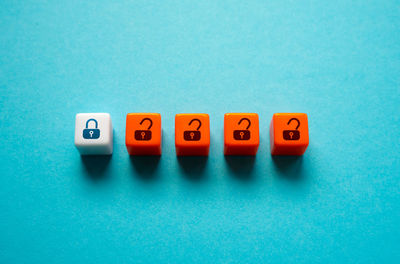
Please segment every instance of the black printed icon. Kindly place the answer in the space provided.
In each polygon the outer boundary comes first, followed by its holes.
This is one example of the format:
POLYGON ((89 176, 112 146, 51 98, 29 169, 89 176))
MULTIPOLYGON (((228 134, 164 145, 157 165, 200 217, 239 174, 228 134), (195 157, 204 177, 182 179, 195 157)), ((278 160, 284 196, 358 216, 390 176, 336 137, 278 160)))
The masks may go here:
POLYGON ((146 141, 151 140, 152 136, 152 132, 150 130, 153 124, 152 120, 149 118, 143 118, 140 123, 140 125, 142 125, 144 121, 150 121, 150 124, 147 130, 136 130, 135 133, 135 139, 139 141, 146 141))
POLYGON ((187 131, 184 131, 184 140, 189 141, 199 141, 201 137, 201 132, 199 130, 201 126, 201 121, 198 119, 193 119, 189 122, 189 126, 195 121, 197 121, 199 124, 197 128, 197 130, 187 131))
POLYGON ((247 121, 248 123, 246 130, 235 130, 233 131, 233 135, 235 140, 249 140, 250 138, 250 131, 248 130, 251 125, 251 121, 247 118, 242 118, 238 123, 239 126, 242 122, 243 121, 247 121))
POLYGON ((283 132, 283 136, 284 140, 299 140, 300 138, 300 131, 298 131, 298 129, 300 125, 300 121, 296 118, 292 118, 288 121, 287 125, 289 125, 292 121, 296 121, 297 122, 297 126, 296 126, 295 130, 284 130, 283 132))

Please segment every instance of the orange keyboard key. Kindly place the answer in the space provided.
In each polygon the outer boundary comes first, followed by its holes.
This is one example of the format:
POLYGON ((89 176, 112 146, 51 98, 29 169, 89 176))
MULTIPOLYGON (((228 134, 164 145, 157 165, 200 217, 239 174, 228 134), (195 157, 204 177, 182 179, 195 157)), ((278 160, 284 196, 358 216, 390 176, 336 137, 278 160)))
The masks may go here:
POLYGON ((258 114, 252 113, 227 113, 224 117, 224 155, 256 155, 259 145, 259 121, 258 114))
POLYGON ((161 115, 157 113, 128 113, 126 120, 126 145, 129 155, 161 155, 161 137, 162 133, 161 126, 161 115))
POLYGON ((308 146, 309 142, 308 122, 307 115, 303 113, 277 113, 273 115, 273 117, 270 126, 270 135, 271 155, 303 155, 306 150, 308 146))
POLYGON ((210 129, 209 114, 177 114, 175 117, 175 140, 176 152, 178 156, 206 156, 209 154, 210 138, 210 129))

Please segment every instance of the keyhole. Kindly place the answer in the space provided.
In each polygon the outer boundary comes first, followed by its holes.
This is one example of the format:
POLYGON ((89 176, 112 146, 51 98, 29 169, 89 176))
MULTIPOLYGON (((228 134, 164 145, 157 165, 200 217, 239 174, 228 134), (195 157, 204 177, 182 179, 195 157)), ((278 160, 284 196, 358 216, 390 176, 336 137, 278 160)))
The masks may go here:
POLYGON ((93 131, 89 131, 90 137, 92 138, 94 132, 93 131))
POLYGON ((293 132, 289 132, 289 133, 291 140, 293 136, 293 132))
POLYGON ((142 139, 144 139, 145 133, 146 132, 141 132, 142 139))
POLYGON ((242 140, 243 138, 244 132, 240 132, 239 134, 240 134, 242 140))
POLYGON ((192 140, 194 137, 194 133, 192 132, 190 134, 192 140))

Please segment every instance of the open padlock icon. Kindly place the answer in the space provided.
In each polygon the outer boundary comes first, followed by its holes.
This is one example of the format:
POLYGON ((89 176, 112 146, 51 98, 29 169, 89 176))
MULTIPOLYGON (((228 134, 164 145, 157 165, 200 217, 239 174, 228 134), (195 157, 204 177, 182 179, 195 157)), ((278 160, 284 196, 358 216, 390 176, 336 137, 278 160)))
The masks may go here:
POLYGON ((189 141, 199 141, 201 138, 201 132, 199 130, 201 126, 201 122, 200 120, 195 118, 190 121, 188 125, 190 126, 194 121, 197 121, 199 124, 197 128, 197 130, 188 131, 184 131, 184 140, 189 141))
POLYGON ((283 136, 284 140, 299 140, 300 138, 300 131, 298 131, 298 129, 300 125, 300 121, 296 118, 292 118, 288 121, 287 125, 289 125, 292 121, 296 121, 297 122, 297 126, 296 126, 295 130, 284 130, 283 132, 283 136))
POLYGON ((86 123, 86 127, 83 131, 83 138, 86 139, 98 139, 100 136, 100 129, 98 129, 98 124, 97 120, 93 119, 88 119, 86 123), (95 124, 95 128, 89 128, 89 124, 90 122, 94 122, 95 124))
POLYGON ((247 125, 246 130, 234 130, 233 132, 233 136, 235 140, 249 140, 250 138, 250 131, 248 130, 251 125, 251 121, 247 118, 242 118, 238 123, 239 126, 242 122, 243 121, 247 121, 248 123, 248 127, 247 125))
POLYGON ((151 128, 153 124, 152 120, 149 118, 143 118, 140 123, 141 126, 145 120, 150 121, 150 124, 147 130, 136 130, 135 133, 135 140, 142 141, 146 141, 151 140, 152 136, 151 128))

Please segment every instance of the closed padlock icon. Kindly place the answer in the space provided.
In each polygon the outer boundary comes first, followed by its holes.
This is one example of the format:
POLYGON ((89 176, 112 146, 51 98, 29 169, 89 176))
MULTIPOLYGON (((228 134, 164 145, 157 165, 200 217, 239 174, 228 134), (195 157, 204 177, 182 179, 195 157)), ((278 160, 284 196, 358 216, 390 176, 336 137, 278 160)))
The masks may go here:
POLYGON ((251 125, 251 121, 247 118, 242 118, 238 123, 239 126, 242 122, 243 121, 247 121, 248 123, 248 127, 247 125, 246 130, 234 130, 233 132, 233 136, 235 140, 249 140, 250 138, 250 131, 248 130, 251 125))
POLYGON ((98 128, 98 124, 97 120, 93 119, 88 119, 86 123, 86 127, 83 131, 83 138, 86 139, 98 139, 100 136, 100 131, 98 128), (95 128, 89 128, 89 124, 90 122, 94 122, 95 124, 95 128))
POLYGON ((201 121, 198 119, 193 119, 189 122, 189 126, 195 121, 197 121, 199 124, 197 128, 197 130, 189 131, 184 131, 184 140, 189 141, 199 141, 201 138, 201 134, 199 130, 201 126, 201 121))
POLYGON ((287 125, 289 125, 292 121, 296 121, 297 123, 296 130, 284 130, 283 133, 283 138, 286 140, 299 140, 300 138, 300 131, 298 131, 298 129, 300 125, 300 121, 296 118, 292 118, 288 121, 287 125))
POLYGON ((150 130, 153 124, 152 120, 149 118, 144 118, 140 123, 141 126, 145 120, 150 121, 150 124, 147 130, 136 130, 135 133, 135 139, 139 141, 146 141, 151 140, 152 136, 152 132, 150 130))

